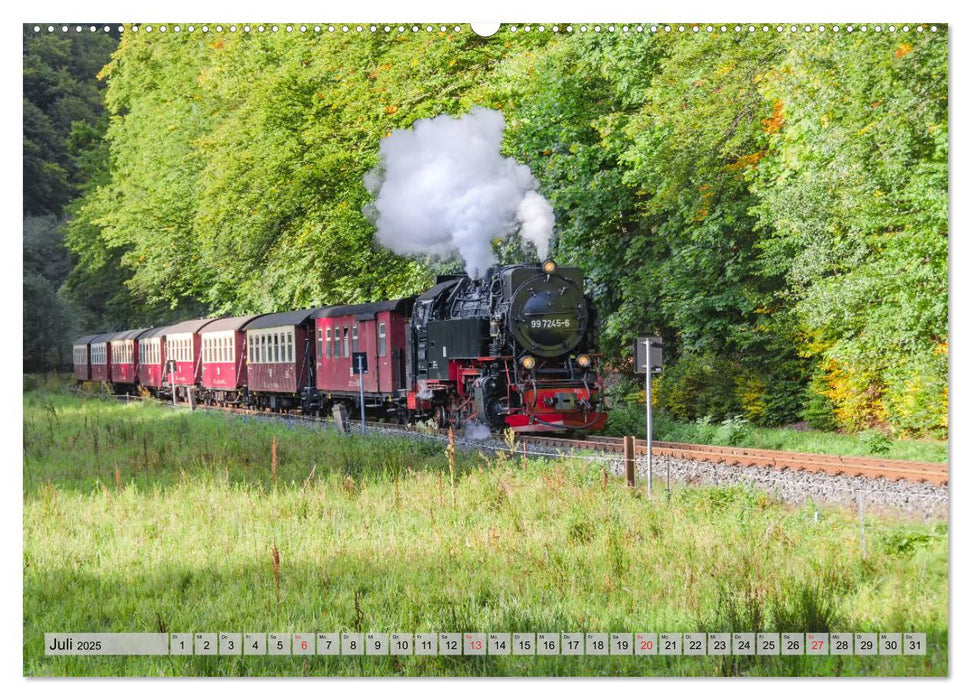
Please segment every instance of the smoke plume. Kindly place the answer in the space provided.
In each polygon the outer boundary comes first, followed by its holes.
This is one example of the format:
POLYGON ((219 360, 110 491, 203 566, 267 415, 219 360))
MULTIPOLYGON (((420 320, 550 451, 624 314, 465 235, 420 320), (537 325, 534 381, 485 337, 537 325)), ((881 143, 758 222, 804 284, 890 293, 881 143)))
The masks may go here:
POLYGON ((381 165, 365 177, 365 185, 376 198, 369 213, 377 228, 377 241, 395 252, 404 255, 429 255, 444 258, 460 253, 470 277, 479 278, 496 260, 490 242, 495 238, 507 238, 518 231, 522 240, 533 243, 541 260, 548 255, 554 220, 553 209, 547 200, 536 191, 539 185, 528 167, 499 154, 505 123, 503 115, 497 111, 476 107, 467 115, 457 118, 445 115, 417 121, 410 130, 397 130, 381 142, 381 165))

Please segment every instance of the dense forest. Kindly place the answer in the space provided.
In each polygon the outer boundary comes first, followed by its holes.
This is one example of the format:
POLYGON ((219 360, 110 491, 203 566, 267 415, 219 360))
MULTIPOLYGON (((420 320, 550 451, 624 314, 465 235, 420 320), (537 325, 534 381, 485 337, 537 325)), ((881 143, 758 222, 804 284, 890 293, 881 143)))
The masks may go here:
MULTIPOLYGON (((96 77, 118 44, 118 38, 109 34, 36 36, 30 27, 23 27, 23 267, 24 320, 23 341, 25 371, 50 368, 69 358, 64 335, 76 329, 76 306, 62 288, 72 268, 73 262, 64 242, 64 223, 72 204, 94 180, 96 153, 105 150, 104 134, 108 124, 103 105, 103 86, 96 77)), ((116 283, 124 281, 119 272, 116 283)), ((100 322, 95 316, 89 321, 100 322)))
MULTIPOLYGON (((49 364, 52 338, 66 329, 121 328, 208 313, 243 313, 372 300, 421 291, 447 263, 403 258, 375 244, 363 175, 378 164, 380 139, 423 118, 487 107, 505 115, 504 153, 529 166, 556 213, 553 257, 583 267, 603 319, 603 348, 613 366, 625 372, 634 335, 648 330, 664 336, 668 365, 657 383, 658 407, 680 421, 741 416, 764 426, 806 421, 814 427, 854 430, 877 426, 902 435, 946 435, 948 346, 948 32, 916 30, 888 32, 690 31, 509 31, 484 39, 469 31, 337 32, 125 32, 121 35, 24 35, 25 367, 49 364)), ((497 255, 511 261, 519 249, 496 241, 497 255)))

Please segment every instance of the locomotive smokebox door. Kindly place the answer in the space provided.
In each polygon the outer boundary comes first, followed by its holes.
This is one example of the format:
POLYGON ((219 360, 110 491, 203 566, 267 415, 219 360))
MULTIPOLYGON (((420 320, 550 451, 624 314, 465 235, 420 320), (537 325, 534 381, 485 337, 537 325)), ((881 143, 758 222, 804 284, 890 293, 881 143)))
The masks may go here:
POLYGON ((367 352, 352 352, 352 374, 368 374, 368 367, 367 352))
POLYGON ((635 368, 638 373, 642 373, 646 372, 647 341, 650 341, 650 358, 651 372, 656 374, 662 370, 663 364, 663 342, 661 337, 657 336, 639 336, 635 342, 635 368))

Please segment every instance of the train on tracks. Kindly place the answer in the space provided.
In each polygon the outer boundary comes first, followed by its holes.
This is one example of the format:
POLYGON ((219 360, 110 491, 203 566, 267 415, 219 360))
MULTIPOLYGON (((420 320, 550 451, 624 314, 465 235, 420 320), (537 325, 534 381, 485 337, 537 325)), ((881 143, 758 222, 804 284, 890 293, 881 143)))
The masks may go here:
POLYGON ((358 412, 362 405, 369 416, 403 423, 432 420, 440 427, 478 421, 497 431, 511 429, 520 433, 596 431, 606 424, 598 347, 598 322, 592 300, 584 294, 582 270, 546 261, 541 264, 494 266, 480 280, 461 275, 440 276, 434 286, 418 296, 366 304, 323 307, 255 315, 189 320, 171 326, 83 336, 73 343, 74 378, 79 382, 102 382, 118 393, 148 393, 160 398, 324 416, 338 403, 358 412))

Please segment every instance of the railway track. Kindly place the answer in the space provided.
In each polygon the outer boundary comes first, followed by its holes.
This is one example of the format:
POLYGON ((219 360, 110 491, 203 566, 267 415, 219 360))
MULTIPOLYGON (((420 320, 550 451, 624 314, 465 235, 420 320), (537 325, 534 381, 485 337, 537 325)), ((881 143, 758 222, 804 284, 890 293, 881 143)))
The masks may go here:
MULTIPOLYGON (((903 480, 941 485, 948 484, 948 464, 887 459, 878 457, 857 457, 825 454, 792 452, 741 447, 729 447, 652 441, 652 454, 659 456, 743 467, 767 467, 854 477, 883 478, 892 481, 903 480)), ((581 439, 572 439, 542 436, 531 436, 527 439, 530 445, 544 445, 560 449, 590 450, 623 453, 623 438, 604 436, 581 439)), ((635 455, 646 455, 647 449, 646 440, 635 440, 635 455)))
MULTIPOLYGON (((891 481, 925 482, 935 485, 948 485, 948 464, 899 460, 876 457, 860 457, 735 447, 652 441, 652 454, 656 456, 742 467, 767 467, 780 470, 802 471, 852 477, 881 478, 891 481)), ((623 438, 611 436, 590 436, 582 439, 536 435, 520 437, 527 448, 543 446, 565 451, 594 451, 623 454, 623 438)), ((216 406, 195 405, 200 408, 253 416, 274 416, 303 422, 330 423, 332 418, 289 413, 270 413, 258 410, 216 406)), ((366 421, 366 427, 414 433, 423 432, 412 425, 366 421)), ((646 441, 638 439, 635 443, 635 455, 644 456, 647 452, 646 441)))

